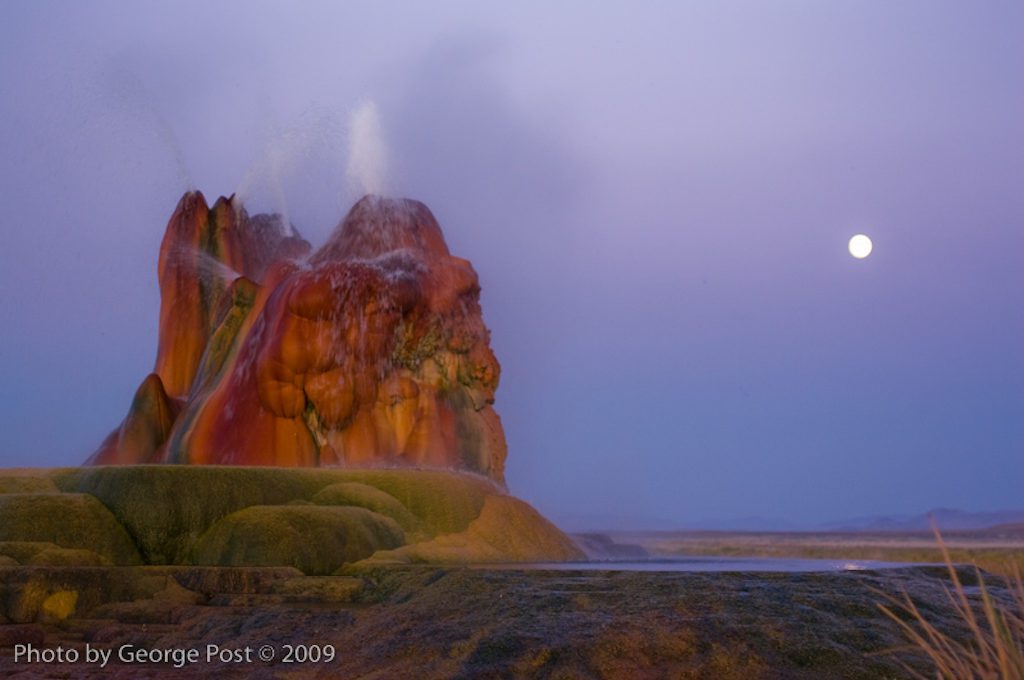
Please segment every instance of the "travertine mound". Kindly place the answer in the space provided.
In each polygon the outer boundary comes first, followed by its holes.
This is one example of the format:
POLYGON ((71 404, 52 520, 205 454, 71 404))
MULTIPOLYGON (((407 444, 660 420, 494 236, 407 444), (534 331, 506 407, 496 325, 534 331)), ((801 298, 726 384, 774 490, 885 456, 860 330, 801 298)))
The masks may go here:
POLYGON ((369 557, 379 550, 393 549, 405 544, 405 536, 400 526, 392 519, 361 507, 345 506, 290 505, 286 506, 253 506, 229 515, 212 526, 198 541, 194 549, 195 563, 231 566, 293 566, 307 574, 322 575, 331 574, 345 564, 369 557))
POLYGON ((579 560, 584 556, 570 539, 527 504, 508 495, 502 486, 487 477, 468 473, 405 469, 348 469, 215 466, 145 465, 23 470, 1 475, 11 488, 48 488, 46 493, 0 492, 0 567, 20 566, 185 565, 294 567, 308 574, 329 574, 360 561, 456 563, 579 560))
POLYGON ((506 446, 501 423, 492 406, 500 370, 481 316, 478 277, 469 262, 450 254, 437 221, 422 202, 367 196, 357 202, 324 246, 311 255, 309 244, 274 216, 248 214, 234 199, 221 198, 210 209, 199 192, 185 194, 169 222, 160 253, 161 314, 156 367, 137 390, 126 418, 89 460, 94 464, 180 463, 293 466, 386 466, 447 467, 480 473, 503 483, 506 446))
POLYGON ((126 531, 96 498, 88 494, 68 493, 16 494, 0 494, 0 542, 35 542, 52 543, 63 548, 91 550, 115 564, 140 564, 138 552, 126 531))

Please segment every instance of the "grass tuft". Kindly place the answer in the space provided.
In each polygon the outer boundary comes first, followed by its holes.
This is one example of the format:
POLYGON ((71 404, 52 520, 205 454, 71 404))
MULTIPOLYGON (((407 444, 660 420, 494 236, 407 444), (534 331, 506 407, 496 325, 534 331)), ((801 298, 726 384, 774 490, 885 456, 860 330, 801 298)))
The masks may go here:
POLYGON ((970 597, 938 529, 933 527, 953 587, 943 587, 957 619, 967 633, 962 636, 953 636, 937 628, 905 592, 900 597, 884 594, 889 604, 878 604, 881 611, 901 628, 911 644, 909 649, 925 656, 934 668, 934 675, 926 675, 904 664, 910 676, 926 680, 935 677, 945 680, 1024 680, 1024 584, 1019 567, 1014 566, 1012 575, 1005 580, 1007 596, 997 600, 993 586, 987 583, 981 570, 975 565, 977 598, 970 597))

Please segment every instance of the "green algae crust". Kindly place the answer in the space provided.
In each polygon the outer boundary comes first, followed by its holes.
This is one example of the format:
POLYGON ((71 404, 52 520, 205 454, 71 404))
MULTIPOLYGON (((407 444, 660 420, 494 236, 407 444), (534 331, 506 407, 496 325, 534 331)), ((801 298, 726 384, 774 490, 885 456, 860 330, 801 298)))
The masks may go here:
POLYGON ((309 574, 325 574, 380 553, 390 561, 443 562, 558 560, 581 557, 573 542, 528 505, 507 495, 502 487, 479 475, 438 470, 392 469, 288 468, 227 466, 143 465, 0 471, 0 541, 13 548, 3 551, 5 563, 61 565, 137 565, 294 566, 309 574))
POLYGON ((140 563, 139 554, 127 532, 106 507, 93 496, 77 493, 42 493, 38 494, 0 494, 0 541, 50 542, 64 548, 92 550, 112 563, 131 565, 140 563))

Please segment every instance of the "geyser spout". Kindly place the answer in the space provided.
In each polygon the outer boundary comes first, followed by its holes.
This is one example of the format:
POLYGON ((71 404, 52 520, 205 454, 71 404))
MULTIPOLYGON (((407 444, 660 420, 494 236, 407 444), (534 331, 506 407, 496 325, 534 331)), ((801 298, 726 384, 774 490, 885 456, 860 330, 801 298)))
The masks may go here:
POLYGON ((450 254, 439 224, 429 208, 422 202, 410 199, 387 198, 369 193, 356 202, 328 240, 311 258, 311 263, 357 259, 371 260, 387 253, 399 250, 407 250, 427 261, 441 260, 450 254))

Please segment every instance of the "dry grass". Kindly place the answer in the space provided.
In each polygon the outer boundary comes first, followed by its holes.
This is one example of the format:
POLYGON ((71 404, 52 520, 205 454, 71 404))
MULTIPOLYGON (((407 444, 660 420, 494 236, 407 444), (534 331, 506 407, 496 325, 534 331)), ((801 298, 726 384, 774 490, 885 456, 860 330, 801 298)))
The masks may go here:
POLYGON ((1019 568, 1005 582, 1007 595, 997 600, 994 588, 985 582, 981 569, 975 566, 978 596, 974 602, 969 596, 940 533, 935 528, 935 534, 952 582, 952 588, 944 586, 945 593, 967 635, 955 637, 936 628, 905 592, 901 598, 885 595, 890 605, 879 605, 880 609, 903 630, 911 643, 911 650, 924 654, 934 666, 934 676, 925 675, 907 666, 906 670, 914 677, 925 679, 932 677, 948 680, 1024 680, 1024 585, 1019 568))

